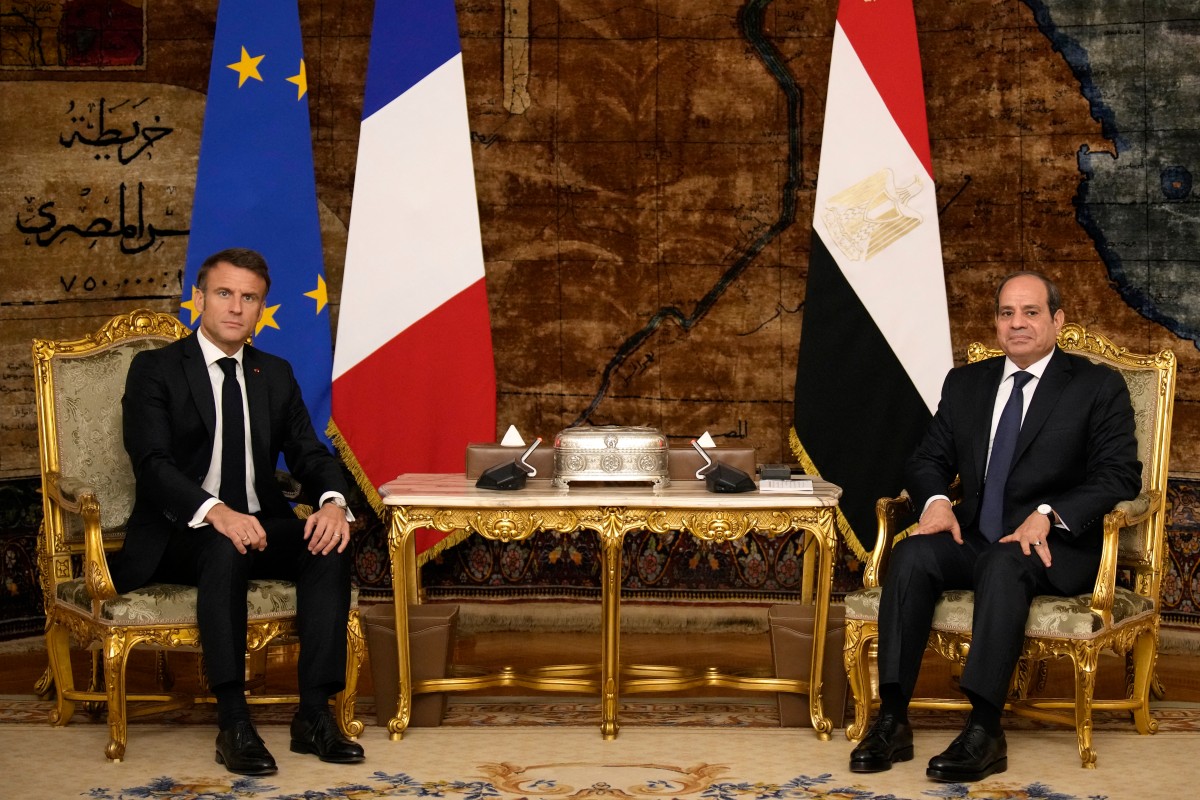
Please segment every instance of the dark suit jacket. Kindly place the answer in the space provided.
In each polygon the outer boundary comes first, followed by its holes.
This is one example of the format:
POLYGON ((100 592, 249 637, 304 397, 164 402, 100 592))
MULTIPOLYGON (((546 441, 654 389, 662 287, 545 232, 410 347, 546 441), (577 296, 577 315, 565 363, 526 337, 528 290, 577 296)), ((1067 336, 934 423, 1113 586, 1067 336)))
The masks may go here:
MULTIPOLYGON (((171 529, 185 526, 210 495, 201 486, 211 461, 216 417, 216 400, 196 334, 164 347, 139 353, 130 364, 123 401, 124 445, 130 456, 136 481, 136 497, 121 555, 112 561, 113 577, 118 591, 128 591, 148 582, 162 555, 171 529)), ((294 514, 275 479, 275 471, 281 452, 290 471, 314 500, 327 491, 348 492, 339 462, 317 438, 289 362, 246 345, 243 352, 243 371, 247 396, 256 492, 265 517, 289 517, 294 514)))
MULTIPOLYGON (((1093 580, 1100 564, 1102 518, 1117 502, 1135 497, 1141 488, 1141 466, 1138 460, 1132 408, 1125 382, 1114 370, 1056 349, 1026 410, 1006 487, 1004 533, 1011 533, 1041 502, 1050 504, 1070 530, 1054 528, 1050 537, 1053 565, 1047 573, 1052 584, 1063 589, 1093 580)), ((908 463, 908 489, 919 510, 932 495, 944 494, 956 474, 962 478, 963 500, 954 510, 964 531, 977 529, 994 403, 1005 361, 1002 356, 951 370, 944 383, 939 408, 923 441, 908 463)))

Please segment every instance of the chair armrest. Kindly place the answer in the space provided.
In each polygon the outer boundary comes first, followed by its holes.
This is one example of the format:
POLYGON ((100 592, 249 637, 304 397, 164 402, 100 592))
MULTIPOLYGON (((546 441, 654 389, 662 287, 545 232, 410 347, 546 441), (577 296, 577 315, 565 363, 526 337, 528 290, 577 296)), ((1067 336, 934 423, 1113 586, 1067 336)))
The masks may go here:
POLYGON ((313 513, 316 498, 306 491, 300 481, 285 470, 277 469, 274 476, 277 486, 288 502, 295 504, 293 510, 296 516, 301 519, 305 519, 313 513))
POLYGON ((1105 518, 1106 527, 1110 521, 1119 528, 1135 525, 1146 520, 1153 514, 1161 509, 1163 501, 1162 493, 1156 490, 1146 490, 1131 500, 1119 502, 1105 518))
POLYGON ((281 492, 289 502, 302 502, 301 498, 303 491, 303 485, 298 481, 288 472, 278 468, 275 472, 275 480, 281 492))
POLYGON ((905 491, 900 496, 892 498, 880 498, 876 504, 877 532, 875 544, 863 570, 863 588, 874 588, 881 585, 893 542, 899 532, 900 521, 914 511, 911 499, 905 491))
POLYGON ((82 479, 50 473, 46 477, 45 485, 49 498, 66 512, 80 516, 83 522, 83 575, 89 595, 96 601, 107 600, 117 596, 108 566, 101 525, 100 504, 95 488, 82 479))
MULTIPOLYGON (((877 534, 874 546, 863 571, 863 588, 875 588, 881 585, 892 547, 907 535, 907 528, 901 530, 901 521, 917 512, 906 490, 899 497, 879 499, 876 504, 877 534)), ((954 505, 960 502, 962 493, 960 480, 956 477, 946 493, 954 505)))
POLYGON ((1100 564, 1092 594, 1091 610, 1100 616, 1106 628, 1112 626, 1112 605, 1114 600, 1120 540, 1120 531, 1124 528, 1144 522, 1163 508, 1163 497, 1160 491, 1148 489, 1132 500, 1119 502, 1112 511, 1105 515, 1103 523, 1103 538, 1100 564))
POLYGON ((90 493, 94 494, 94 490, 85 481, 51 472, 46 475, 46 490, 51 501, 60 507, 65 511, 76 514, 81 513, 80 498, 84 495, 90 493))

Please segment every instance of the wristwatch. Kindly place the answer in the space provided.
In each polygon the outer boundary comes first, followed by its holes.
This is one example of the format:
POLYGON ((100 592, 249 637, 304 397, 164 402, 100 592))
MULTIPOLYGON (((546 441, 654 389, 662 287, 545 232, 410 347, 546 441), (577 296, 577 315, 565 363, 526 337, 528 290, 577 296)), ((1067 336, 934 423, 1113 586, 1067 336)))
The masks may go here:
MULTIPOLYGON (((323 502, 321 506, 331 503, 344 510, 348 508, 347 503, 342 499, 338 497, 330 497, 323 502)), ((1047 505, 1046 508, 1050 508, 1047 505)))
POLYGON ((1054 513, 1052 508, 1049 504, 1043 503, 1038 505, 1036 509, 1037 513, 1050 517, 1053 522, 1053 515, 1054 513))

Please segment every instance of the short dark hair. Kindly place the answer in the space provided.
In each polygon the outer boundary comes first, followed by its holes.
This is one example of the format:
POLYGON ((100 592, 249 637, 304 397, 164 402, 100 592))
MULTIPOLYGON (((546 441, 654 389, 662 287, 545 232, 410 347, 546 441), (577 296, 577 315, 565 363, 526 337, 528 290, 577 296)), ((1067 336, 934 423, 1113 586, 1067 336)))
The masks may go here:
POLYGON ((254 250, 246 248, 229 248, 209 256, 200 266, 197 277, 196 285, 202 292, 205 288, 208 272, 219 263, 228 263, 236 267, 249 270, 263 279, 266 287, 264 295, 269 292, 271 280, 267 263, 262 254, 254 250))
POLYGON ((1061 294, 1056 284, 1044 274, 1031 270, 1023 270, 1010 273, 1004 277, 996 288, 994 300, 995 313, 998 317, 1000 309, 999 304, 1001 291, 1008 282, 1017 277, 1026 276, 1037 278, 1042 282, 1046 289, 1049 314, 1053 317, 1062 307, 1061 294))

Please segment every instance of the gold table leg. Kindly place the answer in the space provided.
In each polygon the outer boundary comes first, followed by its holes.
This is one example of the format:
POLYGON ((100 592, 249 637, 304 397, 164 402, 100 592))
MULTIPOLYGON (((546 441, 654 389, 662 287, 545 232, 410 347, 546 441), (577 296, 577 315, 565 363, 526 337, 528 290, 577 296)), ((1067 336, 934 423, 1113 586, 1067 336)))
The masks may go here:
POLYGON ((619 645, 620 623, 620 598, 622 575, 622 546, 623 532, 618 524, 602 530, 602 570, 601 605, 602 620, 601 667, 601 704, 602 714, 601 733, 605 740, 615 739, 619 730, 618 715, 620 687, 620 664, 619 645))
POLYGON ((815 574, 814 619, 812 657, 809 691, 810 715, 813 728, 820 740, 827 741, 831 739, 832 721, 825 716, 823 706, 823 675, 824 653, 832 579, 833 550, 836 545, 833 528, 833 514, 829 508, 819 515, 817 527, 809 533, 817 542, 817 568, 815 574))
POLYGON ((411 539, 412 527, 408 525, 402 508, 395 508, 392 514, 389 546, 392 556, 392 579, 394 603, 398 665, 397 707, 387 726, 390 740, 401 740, 411 718, 411 675, 408 609, 411 593, 415 601, 415 546, 411 539))

